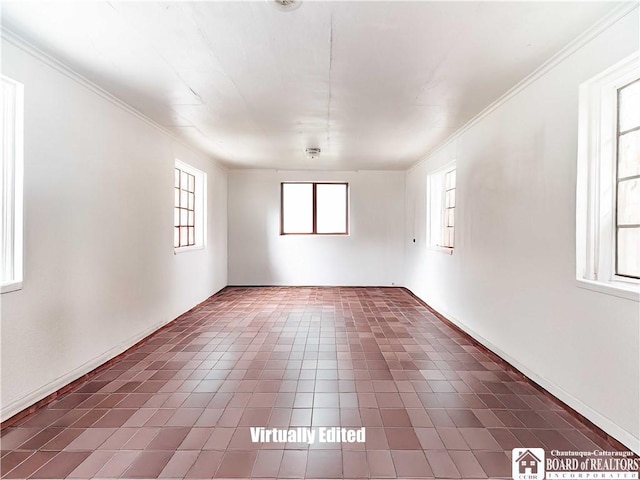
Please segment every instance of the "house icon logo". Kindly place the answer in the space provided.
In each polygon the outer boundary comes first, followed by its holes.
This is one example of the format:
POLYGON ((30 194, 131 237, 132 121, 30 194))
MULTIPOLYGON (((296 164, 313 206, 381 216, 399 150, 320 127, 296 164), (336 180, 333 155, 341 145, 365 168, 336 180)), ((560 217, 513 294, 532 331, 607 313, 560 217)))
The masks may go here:
POLYGON ((545 477, 545 454, 544 449, 538 448, 517 448, 512 450, 512 476, 514 480, 543 480, 545 477))

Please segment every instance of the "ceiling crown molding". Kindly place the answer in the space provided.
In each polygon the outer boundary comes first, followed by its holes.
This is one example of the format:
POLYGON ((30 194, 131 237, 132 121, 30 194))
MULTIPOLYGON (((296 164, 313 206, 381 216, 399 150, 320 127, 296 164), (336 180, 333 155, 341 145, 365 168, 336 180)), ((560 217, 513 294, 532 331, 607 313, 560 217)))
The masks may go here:
POLYGON ((623 18, 638 9, 638 3, 634 1, 625 3, 611 12, 582 33, 505 93, 481 111, 434 148, 430 150, 428 154, 407 168, 407 172, 414 170, 458 138, 488 115, 547 73, 588 43, 623 18))
POLYGON ((40 61, 61 74, 74 81, 98 96, 104 99, 162 133, 189 150, 193 153, 199 156, 203 156, 212 162, 212 164, 223 172, 228 174, 228 168, 208 153, 190 144, 163 126, 153 120, 141 112, 67 66, 58 60, 26 40, 13 31, 3 26, 0 29, 0 38, 40 61))

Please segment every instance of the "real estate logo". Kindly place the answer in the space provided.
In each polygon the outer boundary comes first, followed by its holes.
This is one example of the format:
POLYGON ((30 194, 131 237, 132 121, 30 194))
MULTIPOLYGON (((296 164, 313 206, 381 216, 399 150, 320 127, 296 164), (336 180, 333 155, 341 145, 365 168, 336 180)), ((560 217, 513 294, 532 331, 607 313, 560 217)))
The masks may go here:
POLYGON ((543 480, 545 477, 545 451, 541 448, 516 448, 512 450, 512 476, 514 480, 543 480))

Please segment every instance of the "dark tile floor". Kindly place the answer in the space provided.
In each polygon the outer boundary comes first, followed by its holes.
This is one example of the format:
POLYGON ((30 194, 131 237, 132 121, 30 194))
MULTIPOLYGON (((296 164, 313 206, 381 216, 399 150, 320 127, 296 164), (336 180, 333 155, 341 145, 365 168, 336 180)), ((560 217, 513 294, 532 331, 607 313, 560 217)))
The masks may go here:
POLYGON ((404 290, 385 288, 228 288, 185 315, 83 385, 2 432, 2 478, 385 478, 511 478, 511 449, 521 446, 579 450, 616 449, 559 406, 466 337, 438 319, 404 290), (337 426, 366 427, 366 444, 251 444, 249 427, 337 426))

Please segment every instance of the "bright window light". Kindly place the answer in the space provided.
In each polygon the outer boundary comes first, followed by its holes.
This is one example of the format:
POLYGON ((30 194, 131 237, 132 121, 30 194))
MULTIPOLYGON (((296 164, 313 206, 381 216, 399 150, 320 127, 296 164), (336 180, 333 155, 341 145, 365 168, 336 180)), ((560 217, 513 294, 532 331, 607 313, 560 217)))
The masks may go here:
POLYGON ((1 293, 7 293, 22 288, 23 274, 23 85, 1 75, 1 123, 0 127, 2 148, 2 216, 1 255, 2 259, 1 274, 1 293))
POLYGON ((345 233, 347 224, 347 211, 346 207, 347 197, 347 184, 317 184, 316 188, 317 212, 317 233, 323 233, 327 234, 334 233, 345 233))
POLYGON ((281 183, 281 234, 308 234, 341 235, 348 234, 348 183, 294 182, 281 183))

